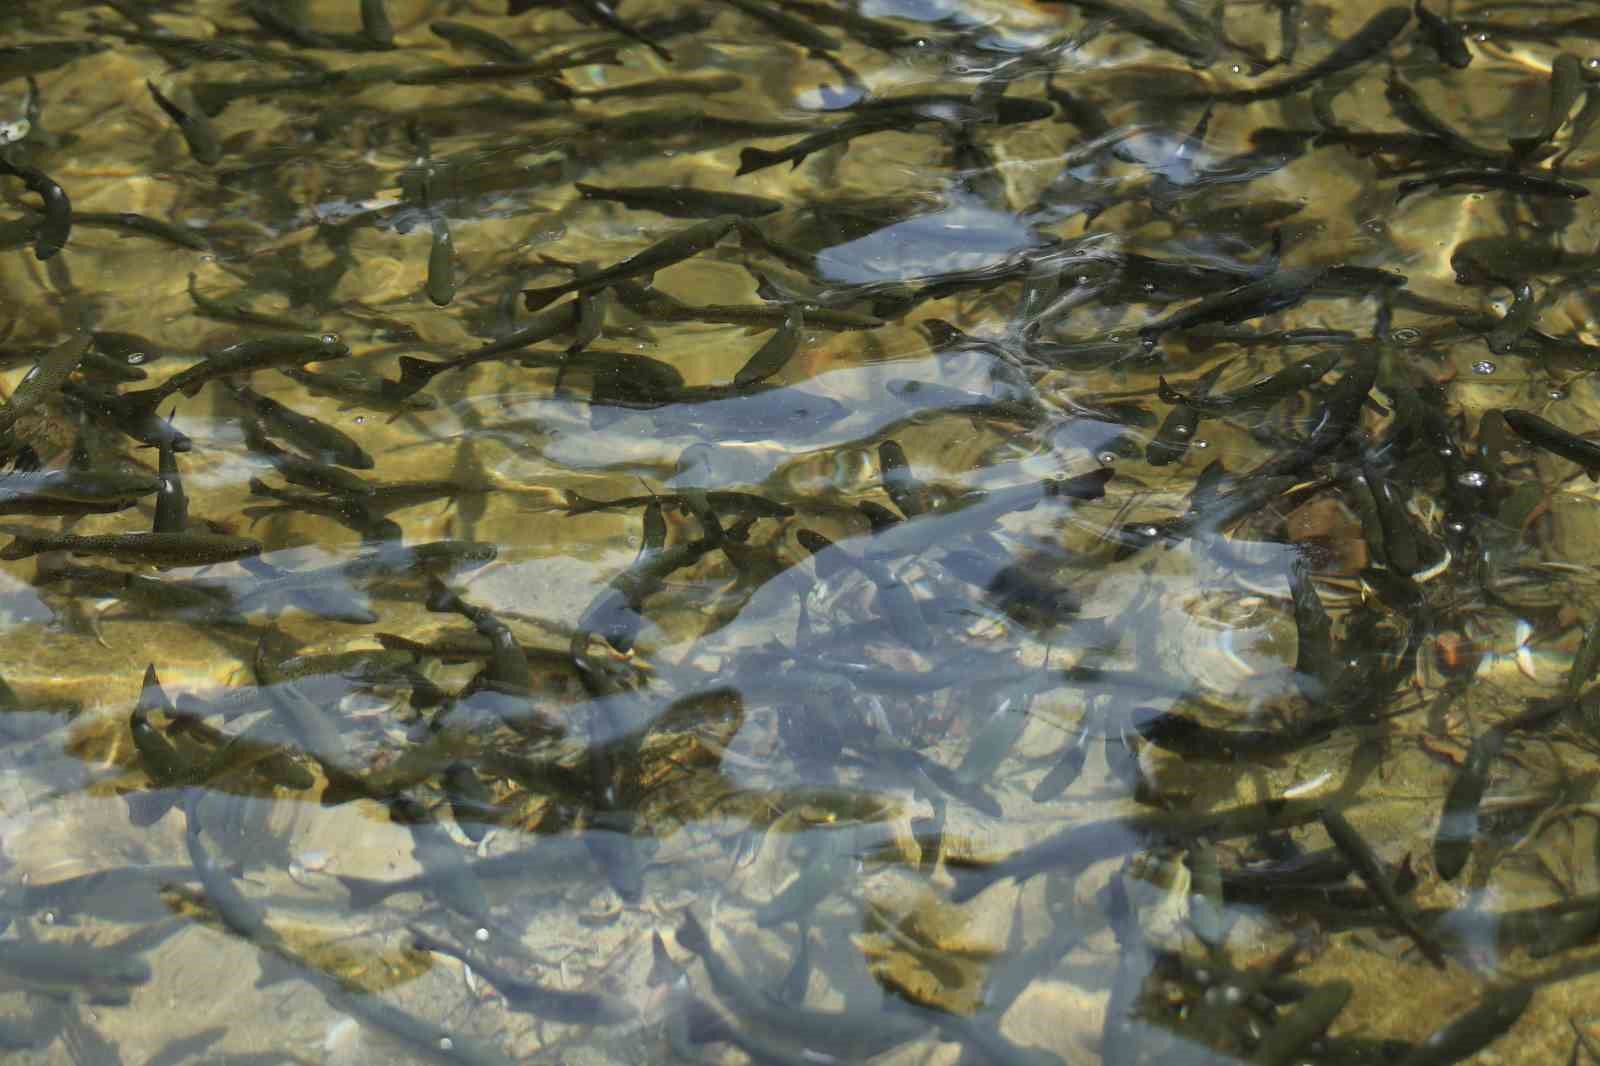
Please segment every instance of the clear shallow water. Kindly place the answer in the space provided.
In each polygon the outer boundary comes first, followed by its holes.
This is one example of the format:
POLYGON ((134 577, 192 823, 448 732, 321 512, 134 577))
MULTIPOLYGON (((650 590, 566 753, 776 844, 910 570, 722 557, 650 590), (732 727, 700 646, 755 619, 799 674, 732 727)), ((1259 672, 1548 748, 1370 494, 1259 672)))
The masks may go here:
MULTIPOLYGON (((371 467, 308 464, 319 438, 253 416, 220 379, 155 405, 193 444, 177 457, 192 529, 252 538, 260 555, 196 566, 57 550, 1 564, 9 709, 0 718, 0 1043, 14 1062, 658 1061, 684 1055, 722 1061, 1455 1062, 1412 1047, 1464 1015, 1486 1062, 1563 1062, 1588 1021, 1596 870, 1588 678, 1573 672, 1593 602, 1594 489, 1571 459, 1531 446, 1495 411, 1530 411, 1575 434, 1594 429, 1591 202, 1550 187, 1401 189, 1401 182, 1466 170, 1590 184, 1593 44, 1584 25, 1520 34, 1583 7, 1453 13, 1472 33, 1470 67, 1446 66, 1412 17, 1345 69, 1272 97, 1226 96, 1300 74, 1368 27, 1377 7, 1290 7, 1224 6, 1221 36, 1192 8, 891 4, 784 9, 832 41, 797 43, 744 7, 625 4, 622 31, 584 25, 568 9, 389 2, 394 48, 373 49, 355 3, 274 4, 287 29, 232 3, 18 5, 0 16, 0 121, 29 132, 5 157, 60 184, 77 216, 58 251, 23 180, 0 178, 0 337, 14 409, 8 463, 148 476, 158 465, 83 389, 136 394, 240 342, 333 332, 350 356, 231 378, 352 437, 371 467), (520 291, 617 263, 729 207, 659 210, 583 198, 573 183, 724 191, 772 199, 779 209, 607 292, 544 339, 415 379, 557 313, 524 309, 520 291), (1382 907, 1318 818, 1338 809, 1405 893, 1399 911, 1382 907), (859 138, 740 176, 736 171, 837 122, 863 122, 859 138), (506 49, 585 64, 433 82, 433 69, 512 61, 506 49), (1343 996, 1325 1039, 1275 1045, 1300 1009, 1343 996), (29 395, 27 368, 71 358, 71 382, 29 395), (1169 321, 1275 278, 1276 297, 1169 321), (1179 434, 1161 376, 1207 414, 1179 434), (1310 359, 1324 372, 1253 394, 1239 390, 1310 359), (941 93, 874 126, 878 101, 941 93), (1553 66, 1572 85, 1548 125, 1553 66), (624 33, 665 33, 666 60, 624 33), (1471 805, 1464 766, 1488 768, 1471 805), (187 139, 146 80, 191 124, 187 139)), ((157 503, 146 487, 106 514, 6 514, 8 531, 149 532, 157 503)))

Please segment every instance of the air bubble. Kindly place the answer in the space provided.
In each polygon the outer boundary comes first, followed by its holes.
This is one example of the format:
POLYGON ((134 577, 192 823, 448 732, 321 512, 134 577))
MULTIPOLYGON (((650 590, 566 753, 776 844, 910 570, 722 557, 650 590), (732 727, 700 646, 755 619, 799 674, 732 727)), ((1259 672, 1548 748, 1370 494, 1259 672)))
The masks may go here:
POLYGON ((1472 371, 1477 374, 1482 375, 1489 375, 1494 373, 1497 368, 1493 362, 1486 360, 1480 360, 1472 364, 1472 371))
POLYGON ((489 941, 490 935, 487 928, 479 927, 474 931, 474 939, 481 943, 485 943, 489 941))
POLYGON ((1452 534, 1464 534, 1467 530, 1467 524, 1458 520, 1446 522, 1445 529, 1452 534))
POLYGON ((320 341, 323 345, 332 346, 340 343, 340 336, 336 333, 329 332, 321 335, 320 341))
POLYGON ((454 1049, 453 1041, 448 1037, 441 1037, 438 1042, 438 1046, 441 1051, 449 1052, 454 1049))
POLYGON ((1209 442, 1202 440, 1195 440, 1192 445, 1194 447, 1198 449, 1204 449, 1209 447, 1209 442))
POLYGON ((1098 454, 1096 458, 1103 465, 1111 465, 1115 463, 1117 459, 1117 454, 1107 451, 1098 454))
POLYGON ((1237 75, 1243 73, 1243 69, 1241 65, 1237 64, 1233 64, 1230 68, 1232 73, 1237 75))
POLYGON ((1600 69, 1600 58, 1592 57, 1585 61, 1585 66, 1591 69, 1600 69))
POLYGON ((1480 470, 1469 470, 1460 474, 1457 480, 1463 485, 1474 488, 1481 488, 1488 484, 1488 476, 1480 470))

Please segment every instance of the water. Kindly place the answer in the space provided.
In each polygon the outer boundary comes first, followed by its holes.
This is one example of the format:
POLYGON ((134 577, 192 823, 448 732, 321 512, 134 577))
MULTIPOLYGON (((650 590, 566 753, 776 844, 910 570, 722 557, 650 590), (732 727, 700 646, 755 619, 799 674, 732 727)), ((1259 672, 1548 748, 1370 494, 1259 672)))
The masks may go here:
POLYGON ((1582 435, 1599 425, 1591 254, 1595 45, 1581 5, 1453 11, 1473 61, 1447 66, 1417 24, 1370 5, 1224 5, 1199 5, 787 4, 788 26, 744 5, 623 4, 609 30, 570 7, 388 0, 393 48, 355 3, 36 3, 0 11, 0 142, 15 176, 0 179, 0 347, 8 382, 6 532, 150 532, 160 437, 179 431, 188 530, 252 539, 231 562, 143 561, 131 545, 44 551, 0 566, 5 708, 0 724, 0 1044, 15 1063, 657 1061, 1376 1062, 1564 1062, 1593 1028, 1595 715, 1583 644, 1594 624, 1596 502, 1584 448, 1506 410, 1582 435), (732 208, 618 204, 604 189, 666 186, 773 200, 650 270, 527 310, 521 294, 609 267, 732 208), (239 342, 304 337, 300 357, 179 392, 160 383, 239 342), (249 408, 229 379, 345 433, 373 462, 249 408), (1248 91, 1295 76, 1374 24, 1359 62, 1279 94, 1248 91), (76 216, 63 244, 45 222, 34 170, 63 188, 76 216), (1351 862, 1364 840, 1403 902, 1387 910, 1351 862), (841 124, 859 136, 768 167, 764 155, 841 124), (143 484, 85 509, 82 469, 143 484), (131 436, 103 395, 158 396, 131 436), (1455 1051, 1411 1051, 1457 1018, 1455 1051), (1297 1039, 1288 1023, 1331 1001, 1324 1022, 1297 1039), (542 321, 542 338, 469 357, 542 321), (941 94, 894 113, 878 101, 941 94))

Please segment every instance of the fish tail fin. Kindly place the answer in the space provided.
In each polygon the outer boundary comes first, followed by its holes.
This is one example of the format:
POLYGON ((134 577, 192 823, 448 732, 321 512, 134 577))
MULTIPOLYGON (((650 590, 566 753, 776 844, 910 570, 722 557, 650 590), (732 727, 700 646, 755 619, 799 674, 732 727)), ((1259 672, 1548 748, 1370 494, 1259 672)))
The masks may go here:
POLYGON ((336 875, 336 878, 349 894, 349 903, 352 909, 369 909, 384 900, 389 894, 389 886, 387 882, 379 880, 345 875, 336 875))
POLYGON ((525 309, 531 311, 536 311, 542 309, 569 290, 564 286, 552 286, 548 287, 527 289, 522 290, 525 309))
POLYGON ((702 925, 692 913, 684 911, 683 920, 674 937, 680 946, 693 954, 702 955, 710 949, 709 939, 702 925))
POLYGON ((262 951, 259 955, 260 961, 260 969, 254 987, 258 989, 270 987, 285 981, 303 976, 304 970, 274 953, 262 951))
POLYGON ((572 516, 589 513, 598 509, 600 505, 595 501, 591 500, 572 490, 564 490, 563 495, 567 515, 572 516))
POLYGON ((22 534, 14 533, 12 541, 0 551, 0 559, 7 560, 19 560, 38 554, 41 550, 41 543, 37 538, 22 534))
POLYGON ((735 176, 740 176, 773 166, 787 158, 783 153, 752 147, 745 147, 740 154, 740 165, 735 176))
POLYGON ((400 384, 404 387, 411 387, 412 393, 424 386, 435 376, 452 365, 448 362, 434 362, 410 356, 402 356, 396 361, 400 372, 400 384))
POLYGON ((360 776, 324 763, 323 768, 329 782, 320 797, 321 805, 326 808, 338 806, 359 799, 371 797, 371 791, 360 776))

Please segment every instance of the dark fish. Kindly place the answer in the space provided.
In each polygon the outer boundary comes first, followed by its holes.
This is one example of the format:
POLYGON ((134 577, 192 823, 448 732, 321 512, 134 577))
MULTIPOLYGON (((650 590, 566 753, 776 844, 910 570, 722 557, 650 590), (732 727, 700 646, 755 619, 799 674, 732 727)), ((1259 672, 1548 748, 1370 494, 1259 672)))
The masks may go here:
POLYGON ((302 336, 273 337, 240 342, 221 349, 156 387, 123 394, 124 402, 152 407, 178 391, 192 398, 208 381, 237 374, 243 374, 262 369, 286 366, 298 367, 310 362, 330 361, 348 357, 351 349, 332 333, 314 337, 302 336))
POLYGON ((188 292, 198 312, 204 316, 227 322, 237 322, 249 325, 300 332, 316 329, 316 321, 260 312, 241 304, 209 297, 198 290, 197 275, 191 272, 188 279, 188 292))
POLYGON ((142 214, 131 212, 80 212, 73 212, 73 224, 91 227, 110 228, 160 239, 176 245, 202 251, 207 251, 211 247, 202 235, 189 227, 174 224, 142 214))
POLYGON ((854 138, 891 130, 904 130, 913 119, 902 114, 868 114, 835 125, 809 135, 783 148, 776 150, 747 147, 741 150, 737 176, 742 176, 788 161, 795 168, 812 154, 835 145, 846 143, 854 138))
POLYGON ((431 302, 438 306, 448 306, 453 299, 455 290, 453 249, 448 223, 442 212, 435 212, 431 220, 431 240, 426 283, 426 291, 431 302))
POLYGON ((1575 435, 1532 413, 1513 409, 1500 411, 1506 424, 1526 442, 1573 462, 1582 467, 1592 480, 1600 480, 1600 444, 1575 435))
POLYGON ((1473 55, 1467 47, 1465 33, 1447 19, 1436 14, 1424 6, 1422 0, 1416 0, 1414 11, 1419 23, 1422 37, 1443 62, 1456 69, 1465 69, 1472 63, 1473 55))
POLYGON ((228 389, 234 398, 260 421, 266 432, 281 437, 306 452, 320 463, 329 463, 361 470, 374 468, 374 461, 355 440, 337 428, 310 416, 301 414, 245 385, 229 383, 228 389))
POLYGON ((707 221, 669 235, 650 247, 612 266, 562 285, 523 290, 524 304, 528 310, 539 310, 564 294, 604 287, 614 281, 642 274, 649 274, 692 257, 714 246, 734 228, 735 218, 725 217, 707 221))
POLYGON ((347 401, 355 405, 381 410, 393 410, 397 415, 436 408, 438 402, 434 397, 397 388, 397 383, 381 378, 374 380, 353 371, 328 373, 308 371, 302 367, 278 367, 279 372, 304 386, 314 394, 328 396, 347 401))
POLYGON ((124 561, 183 567, 205 565, 236 560, 258 555, 262 544, 249 538, 204 532, 79 535, 50 533, 5 525, 0 531, 13 535, 12 542, 0 551, 0 559, 22 559, 45 551, 67 551, 75 554, 102 555, 124 561))
POLYGON ((1416 921, 1397 894, 1387 871, 1366 842, 1340 812, 1330 808, 1322 811, 1320 817, 1323 825, 1336 847, 1349 861, 1362 880, 1379 900, 1398 925, 1436 967, 1446 969, 1445 956, 1437 943, 1416 921))
POLYGON ((1447 881, 1454 880, 1466 865, 1479 829, 1479 807, 1486 788, 1493 763, 1503 748, 1504 735, 1499 728, 1491 728, 1475 739, 1463 763, 1452 782, 1445 799, 1433 846, 1434 863, 1440 877, 1447 881))
MULTIPOLYGON (((1182 459, 1186 453, 1200 424, 1202 412, 1186 402, 1173 407, 1146 448, 1146 461, 1153 466, 1164 466, 1182 459)), ((1197 379, 1186 395, 1192 400, 1204 401, 1225 369, 1230 365, 1230 361, 1221 363, 1197 379)))
POLYGON ((196 105, 191 110, 180 107, 160 91, 153 82, 146 80, 147 88, 156 103, 178 126, 185 139, 191 154, 196 161, 209 166, 219 162, 223 154, 221 143, 205 112, 196 105))
POLYGON ((1567 121, 1572 107, 1585 90, 1585 85, 1582 61, 1570 52, 1563 52, 1552 60, 1547 108, 1545 120, 1531 135, 1508 138, 1514 156, 1520 160, 1527 159, 1554 138, 1567 121))
POLYGON ((1348 980, 1334 979, 1321 984, 1280 1016, 1275 1025, 1264 1034, 1254 1053, 1253 1061, 1261 1066, 1287 1066, 1300 1061, 1311 1045, 1322 1037, 1353 996, 1353 986, 1348 980))
POLYGON ((70 199, 61 186, 37 169, 14 161, 5 154, 0 152, 0 173, 20 179, 28 190, 37 194, 43 203, 43 222, 34 234, 36 258, 41 261, 49 259, 61 250, 67 242, 73 218, 70 199))
POLYGON ((1410 21, 1411 12, 1403 6, 1393 6, 1380 10, 1350 38, 1336 46, 1327 56, 1297 74, 1255 88, 1204 94, 1213 99, 1233 103, 1280 98, 1297 92, 1327 77, 1374 58, 1386 51, 1394 40, 1410 21))
POLYGON ((912 472, 907 457, 899 444, 892 440, 886 440, 879 444, 878 452, 881 474, 881 483, 886 493, 905 517, 914 518, 925 512, 923 487, 912 472))
POLYGON ((805 325, 803 309, 800 304, 792 304, 786 309, 784 321, 772 335, 746 362, 734 376, 733 383, 735 388, 744 389, 758 384, 782 370, 792 358, 798 349, 805 325))
POLYGON ((730 216, 745 218, 761 217, 782 210, 783 202, 757 196, 698 189, 684 186, 602 187, 578 182, 574 186, 585 199, 614 201, 632 209, 653 211, 677 218, 715 219, 730 216))
POLYGON ((1590 191, 1584 186, 1557 179, 1510 171, 1476 170, 1459 170, 1440 173, 1400 182, 1397 192, 1397 202, 1418 191, 1429 188, 1474 190, 1478 189, 1501 190, 1527 196, 1558 197, 1575 200, 1587 197, 1590 191))
POLYGON ((495 804, 488 788, 469 763, 457 762, 447 767, 441 781, 457 825, 468 838, 475 843, 481 842, 486 835, 490 825, 497 821, 502 812, 495 804))
POLYGON ((1233 289, 1204 298, 1197 303, 1140 329, 1139 335, 1146 348, 1152 348, 1164 332, 1214 322, 1237 323, 1291 308, 1306 299, 1326 272, 1326 268, 1302 268, 1273 272, 1233 289))
POLYGON ((841 44, 838 40, 818 30, 812 22, 789 14, 781 7, 764 3, 759 0, 723 0, 732 6, 764 23, 778 35, 807 49, 814 54, 826 53, 838 50, 841 44))
POLYGON ((1293 364, 1266 378, 1260 379, 1233 392, 1200 396, 1182 394, 1166 383, 1164 377, 1158 379, 1158 395, 1164 402, 1182 405, 1206 415, 1224 414, 1273 402, 1283 397, 1300 391, 1317 382, 1340 362, 1342 355, 1336 350, 1293 364))
POLYGON ((1125 7, 1107 0, 1054 0, 1075 6, 1092 15, 1110 22, 1125 31, 1163 49, 1182 55, 1201 67, 1215 61, 1217 50, 1217 41, 1199 39, 1181 29, 1159 21, 1134 8, 1125 7))
POLYGON ((386 0, 361 0, 360 7, 363 34, 375 45, 383 49, 393 48, 394 30, 386 10, 386 0))
POLYGON ((153 528, 155 533, 182 533, 188 524, 188 502, 177 464, 176 453, 171 441, 167 440, 158 444, 158 476, 159 482, 153 528))
POLYGON ((144 473, 114 469, 91 470, 68 468, 33 472, 17 472, 0 476, 0 503, 12 503, 26 499, 45 499, 88 504, 133 501, 160 490, 160 479, 144 473))
POLYGON ((434 35, 452 43, 474 48, 496 60, 517 64, 525 64, 533 61, 529 54, 504 38, 488 30, 471 24, 445 20, 437 20, 429 24, 429 29, 434 35))
POLYGON ((1399 1062, 1399 1066, 1451 1066, 1471 1057, 1500 1038, 1519 1020, 1530 1004, 1537 985, 1532 981, 1498 989, 1490 989, 1475 1007, 1432 1034, 1399 1062))
POLYGON ((129 402, 124 396, 67 380, 61 386, 61 393, 98 418, 105 420, 130 437, 151 446, 159 446, 164 442, 169 443, 175 452, 191 451, 192 444, 188 438, 174 428, 170 421, 157 413, 154 404, 129 402))
POLYGON ((1331 735, 1341 724, 1340 716, 1309 715, 1294 723, 1277 729, 1228 729, 1212 727, 1174 711, 1156 713, 1134 710, 1135 728, 1145 740, 1162 748, 1192 759, 1231 761, 1289 754, 1321 742, 1331 735))
MULTIPOLYGON (((673 58, 670 52, 621 19, 613 5, 606 0, 565 0, 566 4, 581 18, 598 24, 629 39, 645 45, 664 61, 672 62, 673 58)), ((541 0, 508 0, 507 14, 515 16, 540 5, 541 0)))

